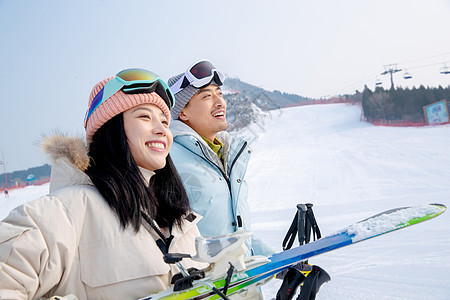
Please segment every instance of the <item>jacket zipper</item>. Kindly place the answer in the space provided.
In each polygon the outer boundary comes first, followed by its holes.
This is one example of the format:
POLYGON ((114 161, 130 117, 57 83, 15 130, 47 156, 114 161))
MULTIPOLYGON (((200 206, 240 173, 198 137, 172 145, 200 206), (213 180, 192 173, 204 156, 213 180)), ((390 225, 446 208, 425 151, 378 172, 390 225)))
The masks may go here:
POLYGON ((230 193, 231 195, 231 185, 230 181, 228 177, 224 172, 216 163, 209 159, 205 152, 204 152, 203 148, 200 143, 201 142, 197 141, 197 144, 200 148, 206 160, 207 160, 217 168, 221 173, 225 179, 229 188, 230 193))
POLYGON ((231 171, 235 163, 242 153, 244 149, 247 145, 247 141, 246 140, 236 156, 232 163, 230 167, 230 174, 231 172, 231 171))
MULTIPOLYGON (((197 141, 198 145, 200 148, 202 152, 204 157, 212 164, 218 168, 220 172, 221 172, 227 183, 231 199, 232 197, 232 193, 231 182, 229 178, 215 162, 211 161, 205 153, 199 141, 197 141)), ((230 169, 229 173, 231 174, 232 169, 237 160, 240 156, 247 145, 247 141, 245 141, 243 145, 238 152, 230 167, 230 169)), ((237 224, 233 225, 235 226, 242 227, 242 220, 240 216, 236 215, 237 224)))
MULTIPOLYGON (((204 157, 212 164, 217 167, 225 179, 227 183, 229 190, 231 196, 231 182, 228 175, 218 166, 215 162, 211 161, 205 153, 202 147, 199 142, 200 141, 197 141, 198 145, 200 148, 202 152, 204 157)), ((237 160, 240 156, 247 145, 247 141, 245 141, 243 145, 238 152, 230 167, 230 169, 229 173, 231 174, 232 169, 237 160)))

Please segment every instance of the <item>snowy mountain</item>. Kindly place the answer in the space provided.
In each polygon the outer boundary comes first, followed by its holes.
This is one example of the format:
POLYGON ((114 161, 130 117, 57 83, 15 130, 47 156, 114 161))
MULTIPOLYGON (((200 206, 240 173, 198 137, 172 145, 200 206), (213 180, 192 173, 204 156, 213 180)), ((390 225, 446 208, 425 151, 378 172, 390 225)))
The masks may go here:
POLYGON ((244 82, 236 78, 227 78, 222 88, 226 102, 227 100, 227 118, 229 125, 229 132, 237 131, 252 123, 256 122, 264 116, 267 111, 278 109, 295 104, 301 101, 307 100, 309 99, 298 95, 284 93, 277 91, 271 92, 244 82))
MULTIPOLYGON (((357 105, 334 104, 296 107, 270 111, 259 110, 262 118, 238 133, 248 137, 253 151, 246 177, 250 188, 249 199, 252 212, 253 231, 278 250, 295 213, 295 204, 311 202, 323 236, 332 233, 350 224, 391 208, 437 202, 450 206, 450 126, 411 128, 378 127, 360 121, 361 110, 357 105)), ((396 232, 312 258, 310 263, 322 266, 331 276, 332 280, 322 286, 316 299, 450 299, 450 211, 436 219, 396 232)), ((0 218, 4 217, 15 206, 49 192, 47 185, 10 191, 10 198, 0 198, 0 218)), ((273 299, 281 281, 273 280, 262 289, 266 299, 273 299)))

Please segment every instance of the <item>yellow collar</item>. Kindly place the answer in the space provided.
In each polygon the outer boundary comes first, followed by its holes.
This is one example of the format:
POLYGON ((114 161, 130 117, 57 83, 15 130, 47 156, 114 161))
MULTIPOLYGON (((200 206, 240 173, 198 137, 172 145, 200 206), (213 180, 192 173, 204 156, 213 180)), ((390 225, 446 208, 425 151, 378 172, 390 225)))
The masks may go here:
POLYGON ((209 139, 202 137, 203 139, 214 152, 219 156, 221 155, 220 151, 223 146, 223 143, 215 137, 214 141, 212 143, 209 139))

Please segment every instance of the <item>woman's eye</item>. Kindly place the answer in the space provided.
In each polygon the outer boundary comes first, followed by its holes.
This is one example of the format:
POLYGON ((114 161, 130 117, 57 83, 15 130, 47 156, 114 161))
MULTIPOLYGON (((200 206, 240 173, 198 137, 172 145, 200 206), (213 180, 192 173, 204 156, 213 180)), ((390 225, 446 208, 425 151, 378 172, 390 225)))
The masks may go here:
POLYGON ((152 118, 148 115, 141 115, 140 118, 143 118, 150 119, 152 118))

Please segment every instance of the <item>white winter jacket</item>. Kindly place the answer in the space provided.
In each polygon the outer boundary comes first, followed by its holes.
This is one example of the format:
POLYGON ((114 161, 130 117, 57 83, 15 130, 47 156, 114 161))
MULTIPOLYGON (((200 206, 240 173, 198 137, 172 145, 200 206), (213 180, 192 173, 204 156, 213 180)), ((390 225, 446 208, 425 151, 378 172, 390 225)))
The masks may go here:
MULTIPOLYGON (((150 231, 143 227, 136 233, 132 227, 122 229, 117 217, 83 171, 76 167, 85 166, 86 162, 79 161, 87 158, 87 153, 68 153, 64 155, 52 153, 54 159, 49 195, 27 203, 13 210, 0 224, 0 299, 33 299, 58 295, 63 296, 72 293, 80 299, 136 299, 165 289, 169 286, 172 275, 180 271, 164 262, 162 253, 156 244, 150 231)), ((168 252, 195 254, 194 241, 199 234, 196 224, 201 218, 197 214, 195 220, 185 220, 181 230, 175 227, 171 230, 174 237, 168 252)), ((190 260, 183 260, 183 266, 201 268, 206 266, 190 260)), ((59 137, 57 143, 71 143, 68 138, 59 137)), ((145 173, 146 179, 150 179, 149 174, 145 173)), ((77 143, 85 144, 80 139, 77 143)))

